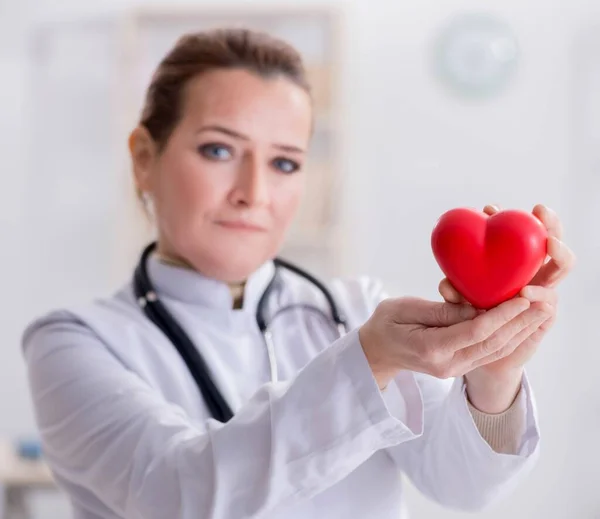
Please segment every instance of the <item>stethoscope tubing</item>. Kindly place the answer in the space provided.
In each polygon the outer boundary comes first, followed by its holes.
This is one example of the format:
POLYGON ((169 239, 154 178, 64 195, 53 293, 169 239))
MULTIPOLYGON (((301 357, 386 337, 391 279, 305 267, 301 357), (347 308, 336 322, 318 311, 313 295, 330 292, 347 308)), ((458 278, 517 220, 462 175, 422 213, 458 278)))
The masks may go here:
MULTIPOLYGON (((167 337, 180 354, 197 385, 211 414, 215 419, 224 423, 233 418, 233 412, 216 385, 202 356, 189 337, 161 302, 148 275, 147 260, 156 247, 156 242, 151 242, 143 251, 133 276, 133 290, 139 306, 145 314, 167 337)), ((257 306, 255 319, 263 336, 269 359, 271 382, 278 382, 278 373, 273 336, 266 317, 266 307, 270 294, 275 288, 279 279, 279 270, 284 268, 304 278, 316 286, 327 300, 333 320, 340 337, 348 331, 347 321, 338 307, 332 294, 324 284, 309 273, 285 260, 278 258, 274 259, 275 273, 262 295, 257 306)), ((294 304, 281 309, 272 317, 271 322, 282 312, 295 308, 307 308, 320 311, 308 305, 294 304)))

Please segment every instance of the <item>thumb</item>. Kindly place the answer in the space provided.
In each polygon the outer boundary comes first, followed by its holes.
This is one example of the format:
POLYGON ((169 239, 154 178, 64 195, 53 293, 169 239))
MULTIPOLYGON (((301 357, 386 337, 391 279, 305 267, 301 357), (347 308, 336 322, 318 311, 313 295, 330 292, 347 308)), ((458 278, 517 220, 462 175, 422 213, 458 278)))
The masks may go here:
POLYGON ((401 319, 404 324, 418 324, 430 327, 445 327, 454 325, 464 321, 472 319, 478 315, 478 311, 470 304, 462 303, 437 302, 416 298, 407 298, 403 300, 402 308, 398 309, 401 319))

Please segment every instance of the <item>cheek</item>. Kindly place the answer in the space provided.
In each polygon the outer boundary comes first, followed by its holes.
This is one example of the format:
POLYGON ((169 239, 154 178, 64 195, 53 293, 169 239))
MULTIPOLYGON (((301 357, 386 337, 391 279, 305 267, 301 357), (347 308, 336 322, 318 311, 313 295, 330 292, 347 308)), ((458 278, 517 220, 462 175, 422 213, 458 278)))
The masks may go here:
POLYGON ((296 214, 301 201, 304 189, 304 180, 301 178, 295 178, 293 181, 277 190, 273 197, 273 209, 276 214, 277 221, 280 222, 283 227, 287 227, 296 214))
POLYGON ((192 152, 187 154, 181 154, 178 160, 170 162, 161 172, 161 183, 159 191, 162 195, 165 214, 170 220, 174 219, 178 221, 185 220, 191 223, 197 220, 207 213, 213 212, 222 202, 226 195, 227 187, 223 182, 218 182, 219 176, 211 173, 192 152))

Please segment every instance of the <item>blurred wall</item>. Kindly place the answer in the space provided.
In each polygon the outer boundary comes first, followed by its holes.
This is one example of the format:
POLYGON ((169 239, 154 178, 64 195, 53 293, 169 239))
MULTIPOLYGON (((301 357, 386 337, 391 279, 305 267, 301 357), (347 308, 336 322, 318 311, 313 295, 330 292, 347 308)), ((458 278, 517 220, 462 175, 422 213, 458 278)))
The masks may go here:
MULTIPOLYGON (((600 6, 590 0, 520 2, 513 0, 487 2, 487 9, 509 20, 518 35, 524 55, 516 77, 506 92, 486 103, 462 103, 450 96, 432 78, 426 53, 438 25, 459 9, 482 7, 476 2, 422 0, 392 3, 385 0, 342 2, 350 8, 347 25, 353 36, 346 46, 347 174, 344 190, 349 245, 345 273, 369 273, 385 280, 391 292, 435 297, 439 273, 429 251, 429 234, 437 216, 449 207, 491 203, 528 209, 540 201, 557 209, 565 220, 568 241, 575 246, 587 241, 577 212, 578 198, 585 185, 573 167, 574 44, 581 29, 595 19, 600 23, 600 6)), ((61 172, 44 170, 42 134, 32 126, 31 71, 25 60, 29 50, 28 34, 35 22, 66 15, 98 13, 129 6, 128 0, 93 2, 34 0, 18 3, 0 0, 0 139, 3 188, 0 192, 0 234, 2 241, 3 302, 0 323, 0 434, 12 436, 35 431, 19 348, 19 338, 26 321, 49 306, 106 292, 109 275, 99 255, 108 231, 65 239, 65 231, 52 230, 57 222, 39 195, 31 196, 32 163, 39 178, 61 172), (63 263, 74 281, 65 286, 65 278, 47 271, 63 263)), ((477 517, 500 518, 510 514, 521 519, 548 518, 589 519, 600 517, 598 457, 594 434, 597 429, 600 391, 595 386, 594 360, 600 360, 594 348, 599 335, 590 323, 593 302, 580 297, 577 287, 582 288, 596 258, 582 257, 572 282, 563 289, 562 318, 528 369, 535 386, 543 432, 543 456, 536 470, 509 502, 477 517)), ((444 512, 414 493, 410 495, 415 519, 464 516, 444 512)))
MULTIPOLYGON (((487 2, 488 9, 508 19, 518 33, 524 57, 515 81, 502 96, 485 103, 460 104, 436 85, 423 58, 437 24, 456 9, 476 6, 473 2, 403 2, 386 8, 364 9, 355 42, 354 68, 363 67, 353 80, 350 110, 353 154, 348 165, 356 191, 366 198, 364 209, 347 211, 358 227, 353 250, 362 252, 354 267, 379 274, 398 292, 435 297, 439 273, 429 250, 429 232, 440 212, 459 205, 481 206, 492 201, 506 207, 530 208, 539 201, 554 207, 564 219, 567 240, 579 251, 586 241, 598 242, 597 234, 585 232, 598 221, 590 207, 586 213, 590 218, 582 222, 578 204, 588 186, 582 172, 574 168, 575 96, 582 86, 574 83, 575 53, 588 50, 580 47, 581 31, 600 14, 591 2, 487 2), (397 235, 383 238, 372 231, 397 229, 397 235)), ((561 318, 528 369, 536 389, 543 434, 543 456, 533 475, 506 504, 480 517, 559 518, 600 518, 598 451, 595 438, 598 425, 597 345, 600 334, 591 322, 599 308, 592 293, 581 297, 586 275, 598 277, 592 266, 600 257, 580 256, 577 270, 562 291, 561 318)), ((421 517, 464 517, 443 513, 415 497, 421 517)))

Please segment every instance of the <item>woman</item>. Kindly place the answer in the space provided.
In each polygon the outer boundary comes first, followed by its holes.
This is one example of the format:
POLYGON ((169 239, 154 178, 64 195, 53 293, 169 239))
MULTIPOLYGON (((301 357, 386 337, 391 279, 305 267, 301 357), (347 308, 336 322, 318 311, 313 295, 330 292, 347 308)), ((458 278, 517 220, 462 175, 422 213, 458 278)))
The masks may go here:
POLYGON ((299 307, 285 316, 268 351, 254 316, 263 293, 277 269, 280 289, 266 304, 268 314, 295 302, 330 311, 321 291, 302 276, 275 267, 274 260, 300 200, 313 117, 309 90, 299 55, 285 43, 245 30, 224 30, 184 36, 159 65, 149 90, 139 126, 132 132, 129 142, 136 185, 154 218, 158 233, 156 250, 147 249, 149 290, 130 282, 113 296, 82 308, 54 311, 30 324, 22 339, 35 409, 47 461, 71 499, 77 519, 106 518, 174 519, 267 517, 306 518, 398 518, 405 505, 399 474, 404 473, 423 493, 446 507, 477 511, 512 490, 533 465, 538 453, 538 428, 532 393, 522 367, 555 319, 556 295, 553 288, 571 267, 572 253, 559 240, 559 220, 542 205, 534 210, 551 232, 548 262, 521 295, 486 312, 476 312, 445 280, 439 288, 447 301, 438 303, 409 297, 388 299, 378 284, 368 280, 332 281, 328 286, 347 321, 349 333, 336 339, 324 319, 299 307), (202 392, 156 317, 156 296, 201 353, 233 417, 202 392))

